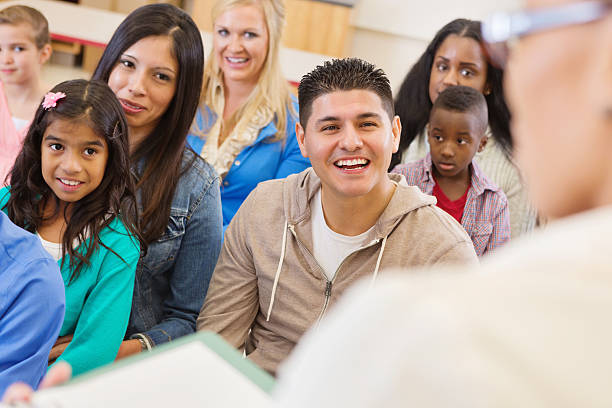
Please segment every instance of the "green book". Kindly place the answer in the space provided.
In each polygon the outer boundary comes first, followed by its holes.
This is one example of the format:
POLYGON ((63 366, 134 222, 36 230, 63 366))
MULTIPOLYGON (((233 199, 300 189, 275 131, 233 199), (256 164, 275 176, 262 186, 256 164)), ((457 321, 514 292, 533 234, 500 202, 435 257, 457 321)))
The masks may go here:
POLYGON ((250 361, 216 334, 209 332, 199 332, 158 347, 150 352, 142 353, 82 375, 62 386, 40 391, 34 395, 32 406, 40 408, 124 408, 145 407, 149 408, 188 407, 243 407, 255 408, 272 406, 270 395, 275 383, 274 378, 250 361))

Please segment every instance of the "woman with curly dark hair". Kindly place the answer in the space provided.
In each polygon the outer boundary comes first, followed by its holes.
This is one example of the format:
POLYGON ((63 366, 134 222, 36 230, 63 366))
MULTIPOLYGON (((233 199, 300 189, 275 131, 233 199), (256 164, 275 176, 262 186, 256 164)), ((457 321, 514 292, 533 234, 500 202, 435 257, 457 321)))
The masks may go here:
POLYGON ((476 155, 477 162, 484 174, 502 189, 508 198, 510 214, 512 238, 534 229, 536 218, 535 211, 529 201, 520 173, 513 163, 512 153, 513 147, 509 127, 510 115, 503 95, 502 80, 503 72, 489 63, 481 47, 481 22, 465 19, 456 19, 447 24, 439 30, 425 51, 406 76, 395 98, 395 109, 402 122, 402 131, 399 151, 393 156, 390 167, 392 169, 398 164, 419 160, 425 156, 429 149, 426 138, 425 129, 431 108, 439 93, 450 86, 457 85, 469 86, 483 93, 487 102, 489 121, 488 142, 482 152, 476 155))

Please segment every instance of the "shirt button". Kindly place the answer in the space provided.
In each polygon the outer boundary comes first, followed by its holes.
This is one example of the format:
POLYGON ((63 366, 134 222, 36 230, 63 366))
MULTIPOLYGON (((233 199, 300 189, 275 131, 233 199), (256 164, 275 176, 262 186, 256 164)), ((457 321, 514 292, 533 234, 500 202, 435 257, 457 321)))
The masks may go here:
POLYGON ((223 184, 224 186, 228 186, 229 184, 229 182, 228 181, 224 181, 223 184))
POLYGON ((237 166, 240 166, 241 162, 238 160, 236 160, 234 164, 237 166))

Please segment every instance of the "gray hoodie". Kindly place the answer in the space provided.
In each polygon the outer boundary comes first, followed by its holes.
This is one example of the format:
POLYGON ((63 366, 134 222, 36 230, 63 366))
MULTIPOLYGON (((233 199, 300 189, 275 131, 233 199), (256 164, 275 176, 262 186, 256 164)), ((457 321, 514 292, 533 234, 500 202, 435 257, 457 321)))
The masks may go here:
POLYGON ((245 200, 226 231, 222 252, 214 272, 205 302, 197 321, 197 330, 210 330, 223 336, 229 343, 238 348, 244 347, 249 358, 263 368, 274 374, 279 363, 285 359, 307 329, 318 322, 348 287, 361 278, 375 279, 378 273, 390 268, 401 268, 406 272, 417 266, 457 263, 478 263, 470 238, 460 225, 450 216, 435 206, 435 198, 424 194, 416 187, 407 186, 402 175, 388 174, 397 185, 394 195, 374 226, 375 238, 371 243, 349 255, 339 267, 333 280, 329 282, 313 255, 310 201, 321 186, 320 180, 311 168, 283 179, 262 182, 245 200))

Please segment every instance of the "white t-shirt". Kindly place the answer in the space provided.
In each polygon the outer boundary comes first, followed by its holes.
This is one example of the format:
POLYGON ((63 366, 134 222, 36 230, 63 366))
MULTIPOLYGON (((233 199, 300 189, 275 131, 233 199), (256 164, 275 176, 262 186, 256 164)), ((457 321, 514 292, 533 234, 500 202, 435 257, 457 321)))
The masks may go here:
POLYGON ((48 241, 47 241, 41 237, 37 232, 36 234, 37 236, 41 242, 44 249, 56 260, 54 261, 58 261, 61 259, 62 255, 62 244, 60 243, 56 243, 48 241))
POLYGON ((314 257, 322 268, 326 276, 329 281, 333 280, 337 270, 345 258, 352 253, 361 248, 368 245, 374 238, 374 225, 368 231, 356 236, 347 236, 339 234, 330 229, 325 220, 321 200, 321 189, 319 189, 315 195, 311 203, 312 223, 313 253, 314 257))

